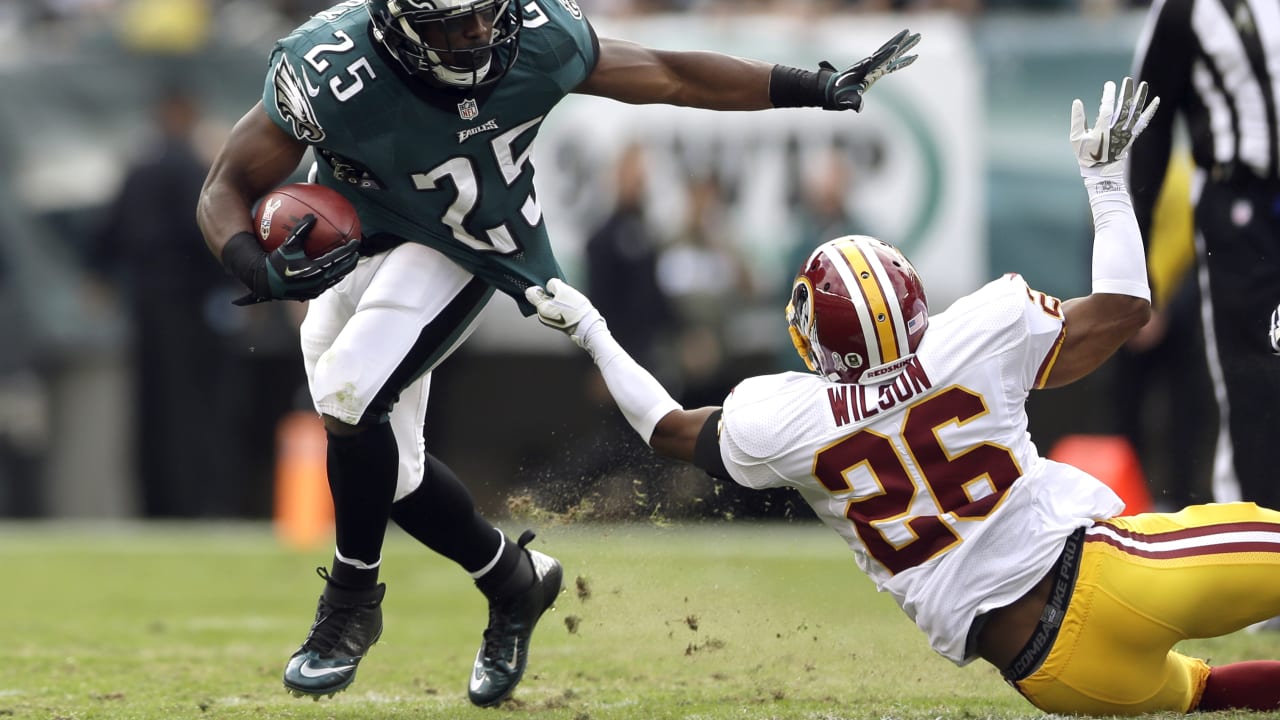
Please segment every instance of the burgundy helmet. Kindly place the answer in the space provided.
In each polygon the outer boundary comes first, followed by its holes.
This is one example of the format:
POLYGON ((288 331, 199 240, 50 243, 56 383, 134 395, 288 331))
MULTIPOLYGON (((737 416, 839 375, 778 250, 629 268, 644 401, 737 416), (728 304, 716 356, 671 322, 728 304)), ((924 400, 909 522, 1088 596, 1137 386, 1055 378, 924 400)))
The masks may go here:
POLYGON ((819 246, 807 259, 795 279, 786 312, 792 341, 807 367, 834 382, 874 384, 898 374, 914 354, 928 324, 927 299, 918 273, 901 252, 887 242, 867 236, 853 235, 833 239, 819 246))

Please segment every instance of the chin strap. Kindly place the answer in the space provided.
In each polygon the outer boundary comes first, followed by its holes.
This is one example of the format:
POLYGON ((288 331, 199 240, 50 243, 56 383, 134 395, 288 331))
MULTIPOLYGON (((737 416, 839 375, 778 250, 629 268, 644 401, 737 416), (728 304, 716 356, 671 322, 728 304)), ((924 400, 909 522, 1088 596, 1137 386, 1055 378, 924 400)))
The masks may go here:
POLYGON ((808 369, 813 372, 818 372, 812 358, 812 349, 808 339, 803 336, 794 326, 788 325, 788 330, 790 338, 798 354, 808 369))

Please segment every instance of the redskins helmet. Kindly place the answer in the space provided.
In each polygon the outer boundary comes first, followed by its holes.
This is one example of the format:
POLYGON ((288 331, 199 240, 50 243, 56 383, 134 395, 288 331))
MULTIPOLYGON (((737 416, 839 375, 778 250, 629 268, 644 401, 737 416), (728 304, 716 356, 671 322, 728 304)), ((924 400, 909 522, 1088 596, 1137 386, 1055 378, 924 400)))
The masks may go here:
POLYGON ((829 241, 816 248, 796 275, 786 312, 792 341, 808 368, 835 382, 874 384, 898 374, 913 356, 928 324, 928 306, 921 280, 911 263, 892 245, 871 237, 852 234, 829 241))
POLYGON ((519 7, 513 0, 366 0, 374 35, 410 74, 441 87, 464 90, 496 82, 511 68, 518 53, 517 39, 522 23, 519 7), (478 28, 490 28, 489 37, 474 45, 454 44, 463 31, 478 28))

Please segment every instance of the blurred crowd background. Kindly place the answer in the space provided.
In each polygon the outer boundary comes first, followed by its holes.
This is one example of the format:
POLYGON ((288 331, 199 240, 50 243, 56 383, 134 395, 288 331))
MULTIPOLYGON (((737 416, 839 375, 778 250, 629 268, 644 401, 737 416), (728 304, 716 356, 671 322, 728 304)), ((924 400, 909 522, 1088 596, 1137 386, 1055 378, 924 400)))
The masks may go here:
MULTIPOLYGON (((270 44, 328 3, 308 0, 8 0, 0 5, 0 341, 0 517, 133 518, 264 518, 272 514, 282 422, 309 407, 295 336, 303 307, 293 302, 233 308, 239 289, 209 255, 194 223, 194 201, 211 157, 235 119, 260 97, 270 44)), ((602 32, 661 45, 671 28, 697 29, 701 36, 765 38, 742 54, 794 64, 853 60, 875 48, 860 42, 843 57, 793 57, 806 38, 761 35, 776 19, 817 32, 829 24, 946 29, 923 38, 921 58, 945 45, 973 66, 918 66, 876 87, 867 112, 835 118, 856 133, 860 121, 889 137, 900 133, 892 121, 876 120, 876 102, 895 107, 893 83, 955 89, 945 72, 965 72, 965 122, 958 132, 937 131, 937 157, 904 186, 963 198, 965 222, 949 259, 945 224, 919 231, 932 238, 932 265, 972 268, 955 276, 970 288, 1009 270, 1062 297, 1088 293, 1089 211, 1066 140, 1070 98, 1092 99, 1102 81, 1126 75, 1147 3, 1122 0, 577 0, 602 32)), ((607 195, 547 212, 569 279, 590 292, 622 342, 689 406, 719 402, 737 377, 800 367, 786 340, 781 308, 794 268, 812 245, 843 233, 900 231, 882 220, 916 201, 901 197, 882 142, 837 141, 826 155, 805 152, 785 185, 786 223, 763 240, 735 231, 751 218, 753 201, 723 158, 710 172, 673 173, 668 159, 700 152, 641 132, 607 153, 567 152, 563 141, 540 149, 539 181, 552 185, 545 206, 571 194, 555 178, 591 178, 607 195)), ((589 364, 557 336, 522 322, 509 300, 497 299, 482 331, 438 372, 433 388, 428 446, 457 469, 486 509, 502 511, 517 496, 553 512, 581 512, 584 498, 598 517, 784 516, 801 510, 784 495, 741 493, 655 460, 613 409, 589 364)), ((1211 402, 1201 418, 1171 417, 1166 400, 1174 391, 1203 398, 1203 370, 1192 361, 1170 370, 1149 358, 1199 358, 1194 312, 1174 317, 1178 330, 1126 353, 1074 389, 1037 394, 1031 405, 1033 435, 1043 451, 1070 432, 1126 436, 1140 453, 1158 505, 1178 506, 1205 497, 1208 449, 1198 428, 1214 427, 1211 402)), ((1183 263, 1156 290, 1168 299, 1187 296, 1183 263)), ((925 113, 923 134, 951 122, 944 110, 925 113)), ((935 270, 939 288, 935 312, 957 294, 935 270)))

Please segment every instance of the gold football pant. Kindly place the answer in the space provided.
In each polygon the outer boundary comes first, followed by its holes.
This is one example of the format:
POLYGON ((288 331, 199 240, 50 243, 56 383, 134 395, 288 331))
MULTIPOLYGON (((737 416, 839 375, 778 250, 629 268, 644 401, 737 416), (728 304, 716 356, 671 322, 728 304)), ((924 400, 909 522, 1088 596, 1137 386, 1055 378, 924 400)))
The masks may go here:
POLYGON ((1038 669, 1013 685, 1036 706, 1047 712, 1067 714, 1129 715, 1160 711, 1188 712, 1197 706, 1210 670, 1207 662, 1172 651, 1173 646, 1184 639, 1220 636, 1280 614, 1280 513, 1248 503, 1196 505, 1176 513, 1145 514, 1101 521, 1087 530, 1076 583, 1054 645, 1038 669))

